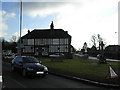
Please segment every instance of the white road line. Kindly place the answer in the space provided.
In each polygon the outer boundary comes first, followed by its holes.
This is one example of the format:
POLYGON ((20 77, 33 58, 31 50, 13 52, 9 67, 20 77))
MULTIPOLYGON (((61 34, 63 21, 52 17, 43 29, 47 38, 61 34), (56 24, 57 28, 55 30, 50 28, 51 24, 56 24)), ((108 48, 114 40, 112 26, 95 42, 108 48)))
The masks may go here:
POLYGON ((0 82, 2 82, 2 76, 0 76, 0 82))
POLYGON ((7 75, 8 78, 15 82, 19 85, 23 87, 24 88, 28 88, 22 84, 14 79, 8 76, 7 75))

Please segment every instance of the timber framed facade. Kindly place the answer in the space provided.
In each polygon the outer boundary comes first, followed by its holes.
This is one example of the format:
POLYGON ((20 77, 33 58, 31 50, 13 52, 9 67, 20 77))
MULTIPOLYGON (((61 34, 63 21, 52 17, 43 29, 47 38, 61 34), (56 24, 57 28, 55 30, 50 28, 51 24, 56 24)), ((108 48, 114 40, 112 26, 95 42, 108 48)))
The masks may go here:
MULTIPOLYGON (((29 30, 28 33, 22 37, 21 38, 21 43, 22 47, 21 50, 22 54, 27 54, 37 56, 47 56, 51 54, 58 53, 62 53, 66 55, 68 57, 70 55, 71 51, 71 36, 67 33, 69 32, 62 30, 64 29, 55 29, 52 27, 49 29, 34 29, 34 30, 30 32, 29 30)), ((18 44, 19 46, 19 43, 18 44)))

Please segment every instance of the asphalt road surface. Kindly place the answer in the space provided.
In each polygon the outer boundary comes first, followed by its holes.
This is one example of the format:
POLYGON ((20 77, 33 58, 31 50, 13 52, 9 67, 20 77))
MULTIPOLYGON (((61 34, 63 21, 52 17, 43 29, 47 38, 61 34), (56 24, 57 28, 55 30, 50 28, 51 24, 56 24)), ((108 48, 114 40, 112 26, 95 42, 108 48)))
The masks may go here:
POLYGON ((10 70, 10 64, 4 63, 4 61, 2 66, 3 66, 2 70, 3 68, 3 77, 4 79, 3 84, 5 88, 101 88, 103 87, 99 87, 83 83, 79 81, 67 79, 62 77, 57 76, 49 74, 47 76, 43 77, 37 77, 39 76, 35 77, 25 78, 20 75, 20 73, 12 72, 10 70))

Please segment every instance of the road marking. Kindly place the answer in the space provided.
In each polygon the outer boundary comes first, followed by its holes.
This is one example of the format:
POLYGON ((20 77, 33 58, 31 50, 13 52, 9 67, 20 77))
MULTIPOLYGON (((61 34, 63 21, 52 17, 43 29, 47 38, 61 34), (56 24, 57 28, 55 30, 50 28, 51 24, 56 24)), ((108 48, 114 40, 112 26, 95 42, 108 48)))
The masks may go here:
POLYGON ((2 76, 0 76, 0 82, 2 82, 2 76))
POLYGON ((19 85, 23 87, 24 88, 28 88, 22 84, 11 77, 7 76, 8 78, 15 82, 19 85))

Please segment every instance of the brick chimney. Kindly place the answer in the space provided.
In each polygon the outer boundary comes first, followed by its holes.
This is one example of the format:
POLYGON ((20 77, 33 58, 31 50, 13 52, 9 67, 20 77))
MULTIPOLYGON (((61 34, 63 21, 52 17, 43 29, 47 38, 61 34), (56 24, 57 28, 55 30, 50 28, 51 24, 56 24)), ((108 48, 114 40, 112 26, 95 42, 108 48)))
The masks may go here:
POLYGON ((53 20, 50 26, 50 29, 54 29, 54 27, 53 20))
POLYGON ((30 30, 28 30, 28 35, 30 32, 30 30))

